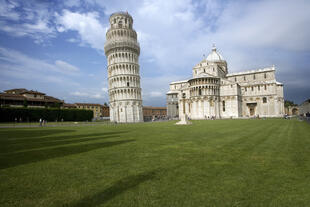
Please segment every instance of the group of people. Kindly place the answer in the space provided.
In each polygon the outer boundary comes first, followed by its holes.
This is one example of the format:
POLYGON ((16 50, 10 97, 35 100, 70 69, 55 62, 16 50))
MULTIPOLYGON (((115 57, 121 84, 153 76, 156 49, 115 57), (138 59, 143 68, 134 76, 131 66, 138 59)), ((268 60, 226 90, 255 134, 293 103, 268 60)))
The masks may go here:
POLYGON ((40 122, 40 126, 45 126, 47 123, 47 121, 41 118, 40 117, 39 124, 40 122))
POLYGON ((205 119, 210 120, 208 119, 212 120, 215 120, 216 118, 216 116, 209 116, 205 115, 205 119))

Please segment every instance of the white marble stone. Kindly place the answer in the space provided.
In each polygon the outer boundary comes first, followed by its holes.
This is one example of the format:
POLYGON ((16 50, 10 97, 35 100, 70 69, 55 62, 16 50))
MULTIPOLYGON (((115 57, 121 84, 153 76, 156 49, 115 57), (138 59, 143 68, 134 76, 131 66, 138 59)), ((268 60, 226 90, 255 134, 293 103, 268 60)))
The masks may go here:
POLYGON ((140 72, 139 61, 140 47, 137 38, 137 32, 132 28, 133 22, 132 17, 126 12, 117 12, 110 16, 110 27, 107 32, 106 35, 107 40, 104 47, 108 65, 109 98, 110 100, 110 121, 115 122, 126 123, 139 122, 143 122, 141 89, 140 84, 140 72))
POLYGON ((186 115, 191 119, 226 118, 257 117, 282 117, 284 114, 283 84, 276 81, 275 74, 275 66, 272 67, 229 74, 228 71, 227 63, 214 46, 209 55, 193 68, 193 78, 187 80, 172 82, 167 95, 167 100, 170 100, 172 94, 177 94, 178 104, 171 105, 168 101, 168 114, 174 116, 175 107, 178 110, 178 114, 180 118, 186 115), (182 102, 184 100, 187 106, 183 113, 182 102))

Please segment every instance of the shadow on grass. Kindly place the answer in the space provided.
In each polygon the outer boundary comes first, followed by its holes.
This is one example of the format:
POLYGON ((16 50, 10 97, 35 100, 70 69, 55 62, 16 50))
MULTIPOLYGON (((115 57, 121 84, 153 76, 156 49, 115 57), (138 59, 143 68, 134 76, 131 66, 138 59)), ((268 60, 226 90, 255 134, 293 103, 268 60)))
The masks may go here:
POLYGON ((0 169, 3 169, 29 163, 36 162, 48 159, 62 157, 70 155, 76 154, 107 147, 111 147, 116 145, 123 144, 135 141, 136 140, 121 140, 123 141, 118 141, 98 143, 83 144, 67 146, 62 146, 57 148, 53 148, 37 150, 22 152, 13 153, 8 155, 0 155, 0 169))
POLYGON ((1 143, 0 150, 0 154, 6 154, 15 153, 16 151, 20 151, 24 150, 33 149, 44 147, 51 147, 59 145, 71 144, 75 143, 91 141, 115 137, 121 137, 116 135, 118 135, 125 132, 119 131, 121 132, 94 133, 92 134, 68 135, 64 136, 47 137, 30 139, 24 140, 12 140, 4 141, 0 142, 1 143))
POLYGON ((0 141, 6 141, 12 139, 16 140, 20 139, 24 139, 31 138, 31 139, 39 137, 48 136, 63 133, 71 133, 76 131, 77 130, 59 129, 49 129, 37 128, 35 129, 1 129, 0 132, 0 137, 1 137, 0 141))
POLYGON ((110 187, 106 189, 91 196, 86 197, 70 205, 65 205, 63 206, 77 207, 86 206, 90 207, 97 206, 103 204, 117 196, 122 193, 139 185, 144 182, 154 179, 156 176, 157 171, 159 171, 158 169, 156 170, 142 173, 137 175, 133 175, 120 180, 116 182, 110 187))

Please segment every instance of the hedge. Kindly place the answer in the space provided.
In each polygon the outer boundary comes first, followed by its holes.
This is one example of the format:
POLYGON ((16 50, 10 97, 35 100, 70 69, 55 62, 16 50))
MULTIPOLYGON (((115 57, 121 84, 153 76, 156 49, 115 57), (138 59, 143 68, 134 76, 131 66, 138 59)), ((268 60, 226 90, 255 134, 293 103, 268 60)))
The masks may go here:
POLYGON ((89 121, 93 118, 93 112, 89 110, 77 109, 68 109, 46 108, 11 108, 1 107, 0 110, 0 122, 15 122, 16 120, 20 121, 21 120, 24 122, 36 122, 40 120, 40 118, 49 121, 89 121))

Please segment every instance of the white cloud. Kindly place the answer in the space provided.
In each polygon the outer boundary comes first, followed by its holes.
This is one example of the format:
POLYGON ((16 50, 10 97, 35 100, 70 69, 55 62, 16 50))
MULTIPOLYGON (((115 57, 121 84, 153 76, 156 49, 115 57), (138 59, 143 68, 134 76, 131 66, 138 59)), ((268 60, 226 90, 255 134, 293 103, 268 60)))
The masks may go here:
POLYGON ((108 92, 108 88, 104 87, 101 89, 104 93, 107 93, 108 92))
POLYGON ((13 0, 7 1, 0 0, 0 17, 2 17, 0 23, 0 30, 1 30, 13 36, 18 37, 25 37, 23 36, 31 37, 35 43, 41 43, 45 41, 56 36, 56 31, 52 23, 52 17, 50 9, 46 2, 35 3, 31 1, 18 2, 13 0))
POLYGON ((89 45, 93 48, 103 51, 104 50, 105 34, 105 27, 101 24, 99 20, 100 16, 97 12, 92 12, 84 13, 72 12, 68 10, 63 10, 63 14, 56 14, 56 19, 58 26, 58 32, 63 32, 71 30, 73 31, 77 31, 82 42, 83 43, 89 45))
MULTIPOLYGON (((79 40, 75 38, 70 38, 66 40, 69 42, 74 43, 75 43, 79 42, 79 40)), ((65 30, 60 31, 63 32, 65 30)))
POLYGON ((162 92, 156 91, 151 91, 150 94, 151 97, 160 97, 165 96, 162 92))
POLYGON ((18 5, 17 3, 13 2, 7 2, 4 0, 0 0, 0 17, 3 17, 7 19, 16 21, 20 19, 20 17, 19 13, 15 10, 18 5))
POLYGON ((69 84, 74 85, 78 85, 77 83, 67 76, 77 75, 79 70, 79 69, 66 62, 59 60, 56 61, 55 64, 51 64, 45 61, 33 58, 30 57, 18 51, 0 47, 0 57, 1 63, 0 61, 1 74, 9 76, 13 78, 25 79, 29 80, 30 79, 34 81, 45 82, 43 81, 58 83, 69 84))
POLYGON ((68 0, 64 1, 65 6, 70 7, 77 7, 81 5, 81 1, 79 0, 68 0))
POLYGON ((291 50, 310 50, 310 44, 303 44, 309 41, 310 32, 310 28, 305 25, 310 25, 310 13, 308 12, 310 8, 310 2, 301 0, 299 1, 288 1, 278 0, 270 1, 264 0, 266 1, 252 2, 240 7, 240 2, 230 4, 224 11, 218 21, 219 28, 214 35, 219 35, 219 39, 224 39, 228 42, 232 42, 232 44, 253 47, 270 47, 291 50))
POLYGON ((84 93, 77 91, 73 92, 72 91, 71 95, 82 97, 87 97, 90 95, 88 93, 84 93))
POLYGON ((74 72, 78 72, 79 70, 78 68, 68 63, 61 60, 56 60, 55 63, 56 66, 63 71, 74 72))
POLYGON ((100 99, 104 100, 102 99, 106 98, 102 93, 98 92, 88 92, 74 91, 76 92, 72 92, 71 95, 84 98, 95 99, 100 99))

